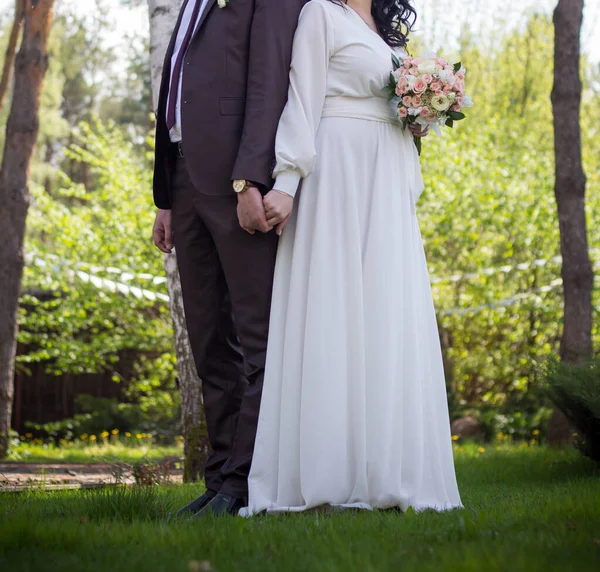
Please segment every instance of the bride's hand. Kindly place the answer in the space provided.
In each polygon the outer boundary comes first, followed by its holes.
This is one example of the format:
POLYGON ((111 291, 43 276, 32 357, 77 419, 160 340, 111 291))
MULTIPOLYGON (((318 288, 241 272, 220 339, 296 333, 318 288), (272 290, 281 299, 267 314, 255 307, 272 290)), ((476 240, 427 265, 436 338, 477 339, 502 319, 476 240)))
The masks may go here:
POLYGON ((424 130, 422 126, 422 125, 415 123, 409 125, 409 129, 413 135, 413 136, 418 137, 425 137, 429 134, 430 130, 430 128, 428 125, 424 130))
POLYGON ((294 199, 290 195, 274 189, 265 196, 263 201, 268 225, 274 227, 278 235, 281 235, 290 217, 293 207, 293 203, 294 199))

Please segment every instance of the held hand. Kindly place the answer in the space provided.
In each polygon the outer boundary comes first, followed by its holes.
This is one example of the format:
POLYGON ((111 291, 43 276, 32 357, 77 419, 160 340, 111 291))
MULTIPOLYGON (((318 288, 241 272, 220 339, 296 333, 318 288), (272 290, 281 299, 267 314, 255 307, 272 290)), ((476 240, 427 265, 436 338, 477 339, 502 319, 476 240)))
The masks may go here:
POLYGON ((238 205, 237 210, 239 223, 242 229, 250 234, 254 234, 257 230, 264 233, 269 232, 274 227, 268 224, 263 203, 263 198, 258 188, 254 187, 249 187, 246 191, 238 195, 238 205))
POLYGON ((167 254, 171 254, 173 247, 173 239, 171 210, 158 209, 158 210, 154 224, 152 234, 154 243, 158 249, 167 254))
POLYGON ((430 130, 430 128, 428 125, 424 130, 422 126, 422 125, 415 123, 409 125, 409 129, 413 135, 413 136, 418 137, 425 137, 429 134, 430 130))
POLYGON ((274 189, 265 196, 263 201, 268 224, 276 228, 277 235, 281 235, 290 217, 293 207, 293 203, 294 199, 290 195, 274 189))

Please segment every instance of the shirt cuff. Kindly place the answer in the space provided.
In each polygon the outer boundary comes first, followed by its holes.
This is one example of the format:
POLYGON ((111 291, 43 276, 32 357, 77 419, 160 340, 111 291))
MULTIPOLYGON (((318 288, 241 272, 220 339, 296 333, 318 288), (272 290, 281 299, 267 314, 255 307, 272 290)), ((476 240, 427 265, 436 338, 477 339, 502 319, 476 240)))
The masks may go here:
POLYGON ((273 187, 275 189, 291 196, 291 197, 295 197, 301 179, 301 175, 298 171, 292 170, 288 170, 282 172, 277 175, 275 183, 273 187))

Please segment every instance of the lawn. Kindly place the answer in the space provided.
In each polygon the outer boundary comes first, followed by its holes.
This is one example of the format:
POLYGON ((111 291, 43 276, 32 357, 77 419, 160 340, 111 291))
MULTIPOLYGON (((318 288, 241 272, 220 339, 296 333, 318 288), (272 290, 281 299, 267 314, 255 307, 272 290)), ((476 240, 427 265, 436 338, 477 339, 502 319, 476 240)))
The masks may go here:
POLYGON ((141 461, 156 462, 164 459, 182 456, 182 445, 164 446, 158 446, 151 443, 137 443, 133 446, 127 443, 119 442, 107 443, 109 442, 91 443, 76 441, 60 446, 50 444, 20 443, 12 448, 8 458, 8 462, 55 463, 83 463, 87 464, 104 463, 116 461, 133 464, 141 461))
POLYGON ((600 570, 600 468, 571 450, 551 451, 543 447, 502 446, 481 451, 475 446, 457 449, 457 469, 465 510, 442 514, 401 514, 390 512, 265 516, 253 519, 213 519, 202 521, 178 521, 168 515, 202 490, 199 486, 176 486, 148 489, 110 489, 54 493, 34 492, 0 495, 0 570, 37 572, 55 570, 172 572, 221 571, 357 571, 404 570, 427 571, 456 570, 461 572, 578 570, 600 570))

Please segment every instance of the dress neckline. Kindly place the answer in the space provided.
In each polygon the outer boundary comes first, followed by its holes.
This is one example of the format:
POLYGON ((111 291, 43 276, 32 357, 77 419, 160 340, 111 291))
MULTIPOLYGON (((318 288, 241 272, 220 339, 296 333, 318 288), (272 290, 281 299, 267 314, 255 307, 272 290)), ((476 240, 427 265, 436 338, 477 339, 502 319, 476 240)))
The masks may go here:
POLYGON ((353 8, 348 4, 346 2, 345 6, 358 18, 359 18, 362 23, 369 32, 373 34, 379 38, 387 47, 391 49, 390 47, 381 35, 370 27, 361 15, 353 8))

